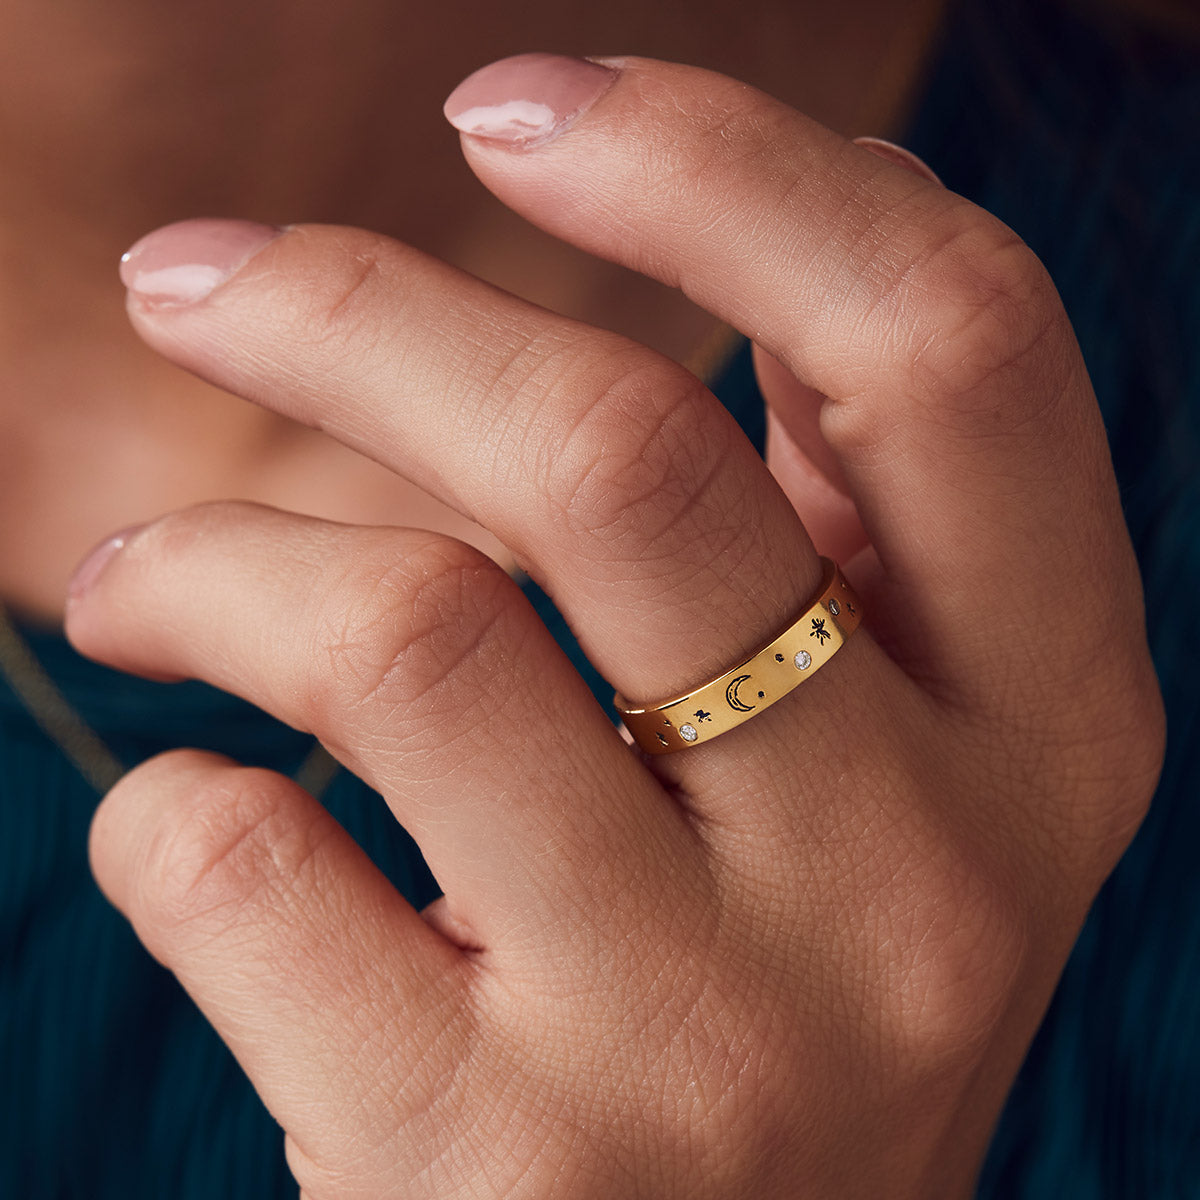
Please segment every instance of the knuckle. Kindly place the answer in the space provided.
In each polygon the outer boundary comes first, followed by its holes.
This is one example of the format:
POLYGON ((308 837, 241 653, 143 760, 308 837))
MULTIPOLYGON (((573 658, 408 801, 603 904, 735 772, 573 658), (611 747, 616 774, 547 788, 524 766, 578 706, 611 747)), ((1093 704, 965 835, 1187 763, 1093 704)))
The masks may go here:
POLYGON ((369 552, 356 556, 320 602, 310 668, 304 681, 306 709, 323 732, 347 728, 347 714, 354 713, 357 738, 370 738, 385 721, 392 736, 399 736, 409 713, 423 724, 440 705, 452 704, 461 714, 463 690, 481 692, 480 678, 490 674, 489 635, 520 595, 504 571, 483 553, 452 539, 431 534, 427 539, 409 543, 399 555, 394 541, 385 539, 369 552), (466 672, 472 678, 465 686, 461 677, 466 672))
POLYGON ((1134 714, 1128 736, 1122 740, 1121 769, 1126 785, 1123 790, 1133 808, 1134 828, 1129 830, 1129 839, 1147 812, 1163 771, 1167 752, 1168 729, 1165 702, 1156 678, 1152 678, 1133 690, 1132 699, 1125 698, 1132 706, 1134 714))
POLYGON ((318 825, 297 821, 293 806, 289 804, 291 786, 288 780, 262 769, 227 766, 212 769, 165 807, 147 851, 138 883, 138 909, 145 921, 149 944, 178 946, 181 939, 198 943, 217 937, 258 908, 278 904, 306 875, 321 835, 318 825))
POLYGON ((1094 650, 1071 670, 1060 670, 1052 680, 1033 680, 1013 696, 1010 714, 1001 724, 982 715, 976 718, 976 733, 995 772, 993 787, 1029 798, 1026 808, 1035 815, 1026 828, 1042 860, 1050 867, 1062 902, 1086 908, 1146 817, 1164 761, 1167 731, 1162 697, 1148 652, 1112 652, 1120 638, 1100 638, 1094 650))
POLYGON ((1145 679, 1128 678, 1118 694, 1112 688, 1103 709, 1090 705, 1086 730, 1070 747, 1065 759, 1063 791, 1075 798, 1057 833, 1062 855, 1078 863, 1077 873, 1084 903, 1089 903, 1132 840, 1149 811, 1165 759, 1167 735, 1166 717, 1161 693, 1149 669, 1145 679))
POLYGON ((606 548, 601 557, 644 556, 645 548, 701 506, 722 461, 721 447, 707 434, 707 392, 698 380, 680 369, 666 366, 655 357, 652 361, 634 359, 605 380, 543 471, 542 488, 561 521, 572 534, 606 548))
MULTIPOLYGON (((967 407, 981 402, 989 415, 995 415, 994 384, 1025 375, 1036 362, 1038 388, 1010 388, 1006 394, 1040 403, 1039 398, 1061 393, 1074 363, 1070 327, 1052 281, 1035 253, 1000 222, 976 209, 955 220, 953 227, 924 247, 897 285, 912 289, 923 317, 905 337, 897 329, 892 345, 903 346, 914 396, 934 399, 940 408, 949 403, 967 407)), ((913 304, 896 305, 893 311, 911 316, 913 304)), ((1018 405, 1009 419, 1026 420, 1018 405)))
POLYGON ((1004 1018, 1029 958, 1032 942, 1029 920, 1012 886, 981 866, 976 855, 944 847, 932 869, 928 862, 910 884, 908 901, 898 901, 886 916, 879 943, 885 947, 883 978, 885 1035, 900 1060, 928 1079, 957 1076, 973 1065, 1004 1018), (904 947, 904 955, 897 958, 896 946, 904 947))

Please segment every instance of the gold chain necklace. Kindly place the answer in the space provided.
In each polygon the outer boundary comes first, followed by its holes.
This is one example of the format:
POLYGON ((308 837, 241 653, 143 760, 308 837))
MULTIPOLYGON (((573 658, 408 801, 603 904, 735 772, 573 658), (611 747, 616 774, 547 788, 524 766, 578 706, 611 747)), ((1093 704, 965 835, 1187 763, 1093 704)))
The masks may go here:
MULTIPOLYGON (((32 718, 98 793, 105 793, 129 770, 67 700, 19 632, 4 606, 0 604, 0 672, 32 718)), ((339 764, 318 741, 313 746, 292 777, 303 788, 319 799, 340 769, 339 764)))

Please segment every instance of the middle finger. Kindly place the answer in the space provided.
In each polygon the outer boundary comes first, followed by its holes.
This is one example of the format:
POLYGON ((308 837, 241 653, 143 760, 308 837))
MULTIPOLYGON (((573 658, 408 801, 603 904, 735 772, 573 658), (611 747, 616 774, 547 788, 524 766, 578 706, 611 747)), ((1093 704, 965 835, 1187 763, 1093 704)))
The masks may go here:
MULTIPOLYGON (((661 700, 721 672, 768 641, 808 605, 820 577, 819 561, 795 512, 734 420, 693 375, 663 356, 625 338, 546 312, 391 239, 351 229, 305 226, 281 232, 220 222, 189 222, 151 235, 131 251, 124 269, 133 320, 147 341, 176 361, 232 391, 318 427, 396 470, 494 532, 558 603, 596 667, 632 700, 661 700), (178 280, 221 276, 208 257, 223 241, 236 247, 233 276, 197 303, 180 304, 178 280)), ((796 717, 779 704, 721 745, 740 737, 744 753, 773 728, 790 729, 796 717)), ((877 693, 879 656, 861 644, 851 657, 876 678, 863 694, 877 693)))

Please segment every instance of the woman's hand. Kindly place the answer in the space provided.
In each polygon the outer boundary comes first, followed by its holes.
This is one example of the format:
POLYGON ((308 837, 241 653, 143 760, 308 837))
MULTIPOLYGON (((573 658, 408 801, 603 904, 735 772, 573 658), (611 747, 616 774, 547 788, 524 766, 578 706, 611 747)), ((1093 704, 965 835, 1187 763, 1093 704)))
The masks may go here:
POLYGON ((69 634, 84 652, 135 672, 208 679, 311 731, 382 794, 425 853, 446 895, 424 915, 413 911, 323 809, 287 779, 186 750, 157 758, 129 775, 101 805, 91 847, 100 883, 212 1019, 287 1132, 290 1162, 308 1198, 966 1196, 997 1113, 1090 901, 1137 825, 1156 780, 1164 726, 1144 638, 1140 591, 1094 398, 1056 292, 1032 254, 1001 223, 944 189, 835 136, 746 86, 697 69, 633 59, 603 67, 534 57, 488 68, 452 101, 472 168, 503 201, 556 235, 674 284, 757 341, 776 411, 775 481, 717 401, 684 370, 645 348, 533 307, 395 242, 357 230, 301 226, 282 233, 205 223, 152 235, 127 264, 133 322, 153 347, 218 384, 322 429, 396 469, 495 532, 560 605, 598 668, 630 699, 656 702, 721 674, 803 611, 821 576, 808 526, 865 598, 866 624, 818 675, 732 732, 685 752, 646 761, 621 740, 509 578, 481 555, 446 537, 406 530, 346 527, 244 505, 210 506, 162 518, 91 568, 69 614, 69 634))

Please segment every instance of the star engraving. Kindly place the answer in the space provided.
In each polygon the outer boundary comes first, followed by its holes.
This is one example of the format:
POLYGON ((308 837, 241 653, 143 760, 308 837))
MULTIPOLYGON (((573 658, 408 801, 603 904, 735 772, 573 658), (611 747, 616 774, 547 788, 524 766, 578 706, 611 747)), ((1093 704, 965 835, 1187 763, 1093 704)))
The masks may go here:
POLYGON ((821 618, 812 618, 812 629, 809 636, 814 637, 822 644, 827 640, 831 640, 832 634, 825 627, 825 619, 821 618))
POLYGON ((702 709, 695 712, 694 715, 698 721, 703 722, 709 721, 711 718, 711 714, 702 709))

